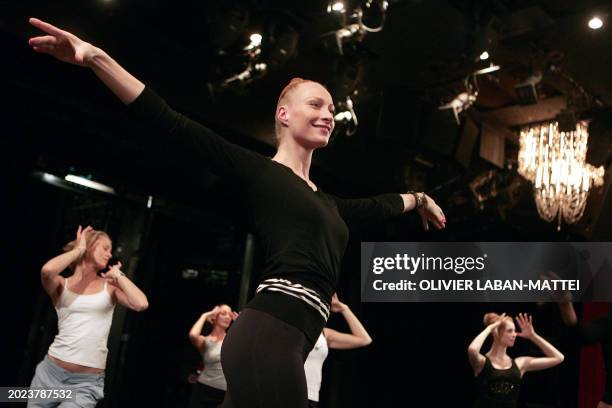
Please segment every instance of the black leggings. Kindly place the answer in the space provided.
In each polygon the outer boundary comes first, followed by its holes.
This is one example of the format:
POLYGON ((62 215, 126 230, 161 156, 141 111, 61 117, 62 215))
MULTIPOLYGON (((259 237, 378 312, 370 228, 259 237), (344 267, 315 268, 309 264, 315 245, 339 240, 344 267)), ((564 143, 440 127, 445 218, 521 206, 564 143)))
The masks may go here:
POLYGON ((253 309, 245 309, 231 327, 222 345, 221 358, 223 369, 227 382, 228 390, 221 408, 308 408, 306 380, 304 370, 304 362, 312 347, 302 331, 264 312, 253 309))
POLYGON ((206 385, 199 382, 195 382, 197 383, 193 384, 192 391, 188 408, 215 408, 219 406, 224 399, 225 391, 215 388, 206 385))

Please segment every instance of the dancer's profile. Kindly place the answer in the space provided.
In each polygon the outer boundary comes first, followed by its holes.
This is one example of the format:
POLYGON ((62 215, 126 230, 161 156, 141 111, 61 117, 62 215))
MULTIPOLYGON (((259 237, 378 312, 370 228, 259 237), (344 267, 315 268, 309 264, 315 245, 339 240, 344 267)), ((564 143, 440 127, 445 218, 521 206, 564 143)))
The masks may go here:
POLYGON ((516 408, 519 395, 521 379, 526 372, 542 370, 556 366, 564 360, 563 354, 547 341, 535 332, 531 315, 519 314, 516 318, 521 331, 516 331, 513 319, 505 314, 487 313, 483 320, 485 328, 471 343, 468 348, 468 357, 477 381, 477 396, 474 408, 516 408), (530 340, 541 349, 545 357, 539 357, 523 356, 512 358, 507 354, 507 349, 514 346, 516 337, 520 337, 530 340), (485 341, 491 334, 493 338, 493 342, 489 351, 484 354, 480 352, 485 341))

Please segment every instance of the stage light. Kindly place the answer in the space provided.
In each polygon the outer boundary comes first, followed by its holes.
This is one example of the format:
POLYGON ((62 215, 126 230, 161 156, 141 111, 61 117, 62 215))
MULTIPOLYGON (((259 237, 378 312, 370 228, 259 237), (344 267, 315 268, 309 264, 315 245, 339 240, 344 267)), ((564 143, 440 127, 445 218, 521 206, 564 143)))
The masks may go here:
POLYGON ((479 57, 481 61, 482 59, 483 61, 488 59, 489 57, 489 53, 487 51, 483 51, 480 55, 479 57))
POLYGON ((334 117, 334 120, 338 122, 347 122, 351 120, 352 118, 352 116, 350 112, 348 111, 338 112, 334 117))
POLYGON ((116 194, 115 190, 111 187, 82 177, 69 174, 65 176, 65 180, 79 185, 103 192, 112 194, 116 194))
POLYGON ((500 66, 495 65, 491 62, 490 66, 476 71, 466 77, 464 83, 465 91, 458 94, 450 101, 438 107, 439 110, 444 110, 448 109, 452 110, 456 121, 459 126, 460 122, 459 114, 468 109, 476 102, 478 95, 478 91, 477 76, 490 73, 499 70, 500 66))
POLYGON ((588 23, 589 28, 593 29, 594 30, 600 29, 603 25, 603 23, 602 19, 596 16, 592 18, 591 18, 588 23))
POLYGON ((357 116, 354 109, 354 105, 352 99, 348 95, 345 100, 338 103, 339 111, 334 117, 335 123, 346 125, 346 135, 351 136, 355 133, 359 124, 357 116))
POLYGON ((332 10, 338 12, 343 12, 345 11, 345 7, 343 3, 341 2, 337 2, 332 5, 332 10))
POLYGON ((459 126, 460 122, 459 115, 462 111, 469 109, 473 105, 477 98, 478 92, 476 91, 470 91, 466 92, 461 92, 454 98, 449 102, 438 107, 438 110, 452 109, 453 113, 456 121, 459 126))
POLYGON ((500 66, 499 65, 495 65, 492 63, 491 62, 490 66, 476 71, 475 70, 474 75, 482 75, 491 73, 499 70, 500 68, 500 66))
POLYGON ((253 44, 254 47, 261 45, 262 39, 262 35, 258 33, 253 33, 255 34, 251 34, 250 38, 251 44, 253 44))
POLYGON ((261 34, 257 33, 254 33, 250 35, 250 43, 243 50, 247 51, 253 50, 261 46, 262 40, 263 38, 261 34))
MULTIPOLYGON (((346 17, 343 27, 337 30, 322 35, 322 37, 332 34, 335 36, 340 56, 344 54, 343 47, 343 42, 351 41, 356 42, 361 42, 367 33, 376 33, 382 31, 385 23, 388 5, 388 1, 377 1, 378 8, 377 11, 380 15, 380 20, 378 26, 372 27, 367 25, 364 21, 364 11, 361 6, 357 6, 353 11, 347 10, 342 2, 329 3, 327 10, 329 12, 335 11, 345 13, 346 17)), ((366 9, 370 14, 374 0, 368 0, 365 4, 366 9)))

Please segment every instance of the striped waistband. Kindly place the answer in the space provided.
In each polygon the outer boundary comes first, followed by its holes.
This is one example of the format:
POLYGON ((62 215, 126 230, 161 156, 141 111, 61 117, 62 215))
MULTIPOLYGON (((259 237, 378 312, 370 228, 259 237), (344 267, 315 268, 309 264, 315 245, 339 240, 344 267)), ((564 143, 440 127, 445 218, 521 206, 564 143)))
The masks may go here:
POLYGON ((327 321, 330 315, 330 305, 322 299, 314 290, 307 288, 300 284, 294 283, 285 279, 271 278, 263 281, 256 289, 256 293, 266 290, 267 291, 280 292, 297 298, 303 301, 313 308, 327 321))

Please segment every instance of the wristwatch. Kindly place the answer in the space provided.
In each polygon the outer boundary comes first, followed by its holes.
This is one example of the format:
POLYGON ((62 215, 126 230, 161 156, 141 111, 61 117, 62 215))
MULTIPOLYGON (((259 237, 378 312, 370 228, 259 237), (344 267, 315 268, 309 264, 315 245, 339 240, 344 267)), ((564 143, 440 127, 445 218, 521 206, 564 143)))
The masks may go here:
POLYGON ((417 209, 417 210, 421 208, 425 205, 427 200, 425 194, 423 193, 419 193, 415 191, 408 191, 407 194, 412 194, 415 198, 415 204, 416 202, 415 209, 417 209))

